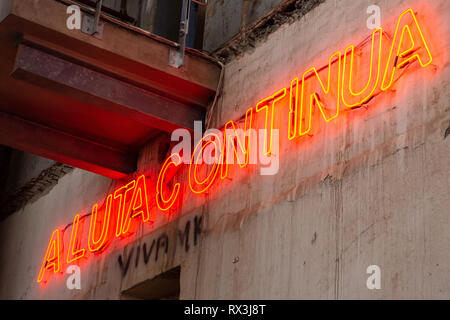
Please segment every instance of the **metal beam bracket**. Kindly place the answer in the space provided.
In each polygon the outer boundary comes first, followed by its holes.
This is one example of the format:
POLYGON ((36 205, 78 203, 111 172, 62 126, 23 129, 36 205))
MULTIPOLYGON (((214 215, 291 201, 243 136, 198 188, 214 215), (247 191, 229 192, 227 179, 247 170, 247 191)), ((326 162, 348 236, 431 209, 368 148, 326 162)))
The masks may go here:
POLYGON ((100 21, 100 19, 102 4, 103 0, 97 0, 97 4, 95 13, 95 17, 88 14, 84 14, 82 22, 81 32, 91 35, 101 40, 103 36, 104 24, 104 23, 100 21))
POLYGON ((176 68, 181 68, 184 64, 184 51, 180 51, 182 50, 179 48, 170 48, 169 53, 169 66, 176 68))

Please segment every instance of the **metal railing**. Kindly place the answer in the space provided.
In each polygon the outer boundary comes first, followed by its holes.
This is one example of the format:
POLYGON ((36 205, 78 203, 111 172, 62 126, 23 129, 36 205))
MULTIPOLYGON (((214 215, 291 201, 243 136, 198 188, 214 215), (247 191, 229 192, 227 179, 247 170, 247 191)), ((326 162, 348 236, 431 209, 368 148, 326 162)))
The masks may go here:
MULTIPOLYGON (((75 1, 93 8, 93 16, 88 16, 83 22, 82 31, 86 33, 101 39, 103 31, 103 26, 100 20, 102 14, 106 14, 132 24, 137 20, 134 18, 129 16, 127 12, 127 0, 121 0, 120 12, 112 8, 104 6, 104 0, 75 0, 75 1)), ((189 33, 189 22, 192 4, 193 3, 202 6, 207 6, 207 0, 182 0, 181 14, 178 34, 177 47, 170 50, 168 63, 171 67, 180 68, 184 65, 184 56, 185 54, 187 37, 189 33)))

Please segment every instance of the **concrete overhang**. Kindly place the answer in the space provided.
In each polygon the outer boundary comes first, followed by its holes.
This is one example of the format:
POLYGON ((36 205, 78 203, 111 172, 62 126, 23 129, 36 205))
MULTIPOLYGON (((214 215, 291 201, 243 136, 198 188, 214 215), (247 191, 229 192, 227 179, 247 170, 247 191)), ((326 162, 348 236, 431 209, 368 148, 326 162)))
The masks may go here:
POLYGON ((195 50, 187 49, 185 57, 185 64, 181 70, 168 66, 170 48, 176 48, 177 44, 128 25, 102 14, 104 26, 102 40, 76 30, 69 30, 66 25, 67 7, 73 1, 39 0, 1 0, 0 8, 0 144, 35 154, 114 178, 120 178, 135 171, 138 152, 147 141, 162 132, 170 132, 178 127, 193 130, 193 120, 203 120, 207 106, 214 97, 220 76, 220 66, 211 58, 195 50))

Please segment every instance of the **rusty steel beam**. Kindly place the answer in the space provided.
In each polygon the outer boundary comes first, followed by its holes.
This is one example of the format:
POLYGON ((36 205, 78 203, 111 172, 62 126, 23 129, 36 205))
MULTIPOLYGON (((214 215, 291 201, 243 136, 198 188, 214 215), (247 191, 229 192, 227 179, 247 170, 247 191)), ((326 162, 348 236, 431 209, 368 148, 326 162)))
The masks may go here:
POLYGON ((117 179, 123 178, 136 170, 137 160, 137 154, 129 153, 109 148, 87 140, 78 138, 63 132, 14 116, 0 112, 0 144, 31 153, 99 174, 105 176, 117 179))
POLYGON ((19 46, 12 75, 15 78, 23 80, 38 86, 83 102, 108 112, 113 112, 166 132, 170 132, 177 128, 194 129, 194 121, 204 119, 204 110, 175 101, 166 98, 100 72, 36 48, 21 43, 19 46))

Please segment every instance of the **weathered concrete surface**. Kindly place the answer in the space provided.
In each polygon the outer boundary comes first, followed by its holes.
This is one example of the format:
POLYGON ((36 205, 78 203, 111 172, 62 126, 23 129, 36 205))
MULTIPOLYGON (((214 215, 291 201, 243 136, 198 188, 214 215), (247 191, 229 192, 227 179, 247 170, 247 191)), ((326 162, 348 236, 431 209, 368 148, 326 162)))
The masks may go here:
POLYGON ((278 5, 287 0, 229 0, 225 1, 221 0, 210 0, 207 7, 205 24, 205 34, 203 44, 203 49, 209 52, 214 51, 226 42, 238 34, 240 30, 243 30, 251 24, 261 18, 278 5))
POLYGON ((46 192, 57 183, 60 178, 73 169, 73 167, 31 154, 16 150, 4 147, 1 154, 0 187, 0 219, 17 211, 29 202, 34 200, 46 192))
MULTIPOLYGON (((28 298, 38 298, 51 297, 55 298, 70 297, 66 295, 36 286, 36 270, 39 270, 43 252, 48 243, 52 231, 59 226, 65 226, 73 220, 74 213, 90 211, 90 206, 101 198, 111 184, 111 180, 79 169, 75 169, 60 179, 57 185, 46 194, 36 201, 29 204, 24 208, 6 219, 1 224, 0 238, 2 243, 0 247, 0 261, 1 265, 0 272, 0 295, 5 298, 13 298, 17 299, 28 298)), ((61 281, 59 290, 65 287, 65 283, 61 281)))
MULTIPOLYGON (((213 239, 209 237, 201 245, 211 247, 200 264, 200 272, 205 274, 197 285, 195 297, 290 298, 449 298, 450 255, 446 249, 450 243, 449 188, 450 184, 449 143, 444 134, 450 120, 448 43, 434 43, 434 58, 438 65, 437 72, 422 70, 403 78, 395 93, 377 96, 366 110, 357 110, 346 119, 341 118, 335 125, 321 128, 328 131, 307 145, 293 147, 289 141, 282 146, 281 155, 290 154, 282 160, 280 173, 272 178, 253 176, 241 208, 229 208, 229 203, 239 203, 228 193, 223 204, 213 200, 208 210, 223 218, 224 212, 254 211, 237 228, 213 239), (372 264, 380 265, 382 272, 382 290, 367 290, 365 269, 372 264), (238 266, 231 263, 233 255, 240 255, 238 266), (206 270, 221 270, 222 276, 206 270)), ((365 10, 371 1, 326 1, 294 24, 282 27, 252 52, 239 57, 227 65, 224 90, 216 118, 217 126, 242 114, 247 107, 253 105, 260 99, 276 91, 281 84, 288 85, 290 80, 318 61, 321 66, 327 63, 329 55, 367 34, 365 10)), ((382 9, 382 26, 391 32, 400 13, 412 6, 429 30, 434 30, 436 39, 444 39, 450 27, 444 16, 448 15, 448 2, 438 1, 428 4, 439 19, 427 18, 411 1, 377 1, 382 9)), ((214 230, 214 218, 209 218, 214 230)))
MULTIPOLYGON (((427 10, 418 3, 399 1, 375 1, 382 7, 382 27, 392 32, 398 17, 405 8, 413 7, 426 34, 433 30, 430 48, 436 65, 405 74, 392 91, 377 96, 364 108, 356 109, 321 127, 319 133, 306 141, 295 143, 282 138, 280 171, 274 176, 260 176, 256 167, 234 172, 231 179, 216 183, 208 194, 197 196, 188 191, 185 173, 180 173, 182 206, 175 215, 160 214, 154 227, 144 226, 125 243, 115 243, 107 253, 82 265, 82 290, 66 290, 64 274, 58 276, 43 287, 34 282, 52 229, 70 223, 76 212, 88 212, 93 203, 104 197, 113 184, 107 179, 76 170, 62 178, 57 186, 48 194, 0 224, 0 298, 120 298, 120 292, 181 264, 181 298, 292 299, 361 299, 450 298, 450 195, 450 138, 445 136, 450 123, 450 66, 447 53, 450 49, 448 41, 450 2, 442 0, 427 3, 427 10), (168 251, 162 245, 157 259, 153 250, 146 263, 134 255, 146 243, 148 248, 165 234, 169 240, 168 251), (374 264, 381 267, 381 290, 368 290, 366 268, 374 264), (191 229, 189 250, 180 240, 179 233, 185 231, 189 220, 191 229), (201 218, 203 224, 195 242, 194 224, 201 218), (119 264, 119 256, 124 264, 130 256, 130 265, 125 273, 119 264)), ((294 23, 282 26, 251 52, 238 57, 226 66, 224 89, 213 117, 213 126, 219 127, 229 120, 239 118, 247 108, 284 86, 312 65, 319 67, 325 64, 332 53, 365 38, 371 31, 366 28, 366 9, 373 1, 349 1, 326 1, 294 23)), ((142 150, 139 165, 140 171, 155 179, 161 162, 159 139, 142 150)), ((287 123, 287 111, 277 121, 287 123)), ((285 138, 286 130, 282 125, 280 135, 285 138)))

